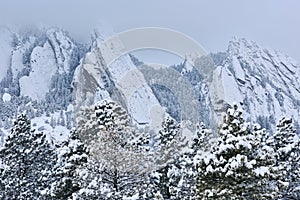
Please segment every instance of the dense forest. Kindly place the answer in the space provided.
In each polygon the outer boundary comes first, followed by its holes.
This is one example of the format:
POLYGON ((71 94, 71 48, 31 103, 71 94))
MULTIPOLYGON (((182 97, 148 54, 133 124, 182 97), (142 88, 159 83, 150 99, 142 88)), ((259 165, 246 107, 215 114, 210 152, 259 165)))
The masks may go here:
POLYGON ((3 146, 0 150, 0 199, 16 199, 300 199, 299 167, 300 150, 299 141, 292 120, 288 118, 282 118, 278 123, 275 132, 271 134, 257 124, 248 123, 243 118, 242 110, 235 104, 227 110, 222 123, 216 131, 206 128, 204 123, 194 124, 195 130, 192 138, 187 138, 183 133, 183 125, 170 117, 166 117, 157 133, 147 129, 142 129, 132 126, 131 120, 126 111, 114 101, 105 100, 93 106, 81 108, 76 121, 76 127, 71 130, 66 141, 58 143, 42 131, 34 130, 28 117, 23 114, 18 115, 10 132, 6 137, 3 146))

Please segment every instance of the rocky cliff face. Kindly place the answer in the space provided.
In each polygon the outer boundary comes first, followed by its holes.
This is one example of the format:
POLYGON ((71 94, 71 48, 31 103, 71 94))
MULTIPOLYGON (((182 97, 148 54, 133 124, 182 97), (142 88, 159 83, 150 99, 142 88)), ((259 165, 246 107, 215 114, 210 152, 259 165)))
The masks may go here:
MULTIPOLYGON (((170 76, 170 70, 154 69, 145 66, 134 57, 127 55, 120 56, 122 49, 122 44, 116 43, 111 51, 103 47, 104 36, 97 31, 93 34, 92 41, 90 46, 80 44, 73 40, 65 31, 56 28, 28 29, 16 32, 11 31, 7 28, 0 28, 0 95, 11 95, 13 100, 26 96, 29 100, 24 102, 33 101, 44 102, 44 105, 59 105, 57 109, 66 109, 70 103, 74 103, 77 110, 83 105, 90 105, 100 100, 109 98, 120 102, 132 117, 134 124, 157 126, 162 116, 165 111, 178 120, 183 119, 184 114, 192 116, 192 111, 198 113, 196 121, 204 121, 209 125, 212 105, 211 95, 219 95, 222 102, 228 106, 234 102, 240 103, 244 109, 247 120, 258 122, 263 126, 269 128, 278 121, 281 117, 286 116, 294 118, 295 122, 299 122, 300 108, 300 68, 296 61, 281 53, 273 50, 264 48, 253 42, 242 39, 236 39, 230 42, 227 52, 210 54, 216 64, 212 75, 216 86, 223 86, 222 94, 218 94, 218 89, 212 88, 205 82, 204 75, 186 63, 171 66, 176 77, 170 76), (107 63, 107 56, 116 57, 112 63, 107 63), (176 84, 169 84, 173 77, 176 84), (196 104, 195 108, 189 107, 196 104), (178 73, 182 77, 177 77, 178 73)), ((0 103, 5 105, 5 101, 0 103)))
MULTIPOLYGON (((82 45, 79 45, 69 37, 67 33, 60 29, 54 28, 44 29, 30 28, 13 33, 7 28, 2 28, 0 32, 0 49, 1 53, 0 64, 1 68, 0 79, 0 94, 7 92, 14 96, 27 96, 33 100, 42 101, 40 100, 49 101, 49 94, 52 93, 55 97, 54 91, 64 90, 63 86, 68 86, 60 82, 68 82, 70 93, 71 93, 70 83, 73 77, 73 73, 79 62, 85 49, 82 45), (57 85, 58 81, 62 84, 57 85)), ((57 94, 55 95, 62 95, 67 93, 57 94)))
POLYGON ((138 124, 146 124, 156 126, 156 120, 161 121, 158 116, 160 116, 164 111, 146 81, 143 75, 134 64, 129 55, 122 55, 122 44, 117 42, 113 44, 114 48, 106 48, 104 45, 110 46, 112 44, 103 44, 103 39, 101 34, 100 36, 97 31, 94 34, 91 50, 86 54, 81 63, 77 68, 74 77, 73 82, 75 98, 75 104, 77 109, 84 105, 89 105, 103 99, 110 98, 121 103, 124 108, 126 108, 133 121, 138 124), (113 62, 107 64, 106 56, 113 57, 113 62))
POLYGON ((216 59, 219 63, 220 76, 222 80, 225 92, 225 100, 227 103, 240 102, 246 112, 245 114, 248 120, 258 122, 265 127, 269 128, 273 124, 277 123, 281 117, 285 116, 293 118, 297 126, 299 120, 300 110, 300 79, 299 81, 300 69, 299 65, 296 61, 280 52, 262 47, 256 43, 245 39, 235 39, 229 43, 228 51, 224 54, 219 54, 215 55, 216 59))

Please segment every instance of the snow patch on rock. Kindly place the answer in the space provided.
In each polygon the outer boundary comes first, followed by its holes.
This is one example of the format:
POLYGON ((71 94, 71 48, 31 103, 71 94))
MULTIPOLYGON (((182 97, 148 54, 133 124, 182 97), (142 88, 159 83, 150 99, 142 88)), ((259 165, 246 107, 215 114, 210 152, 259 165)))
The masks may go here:
POLYGON ((4 93, 2 99, 4 103, 12 101, 11 100, 11 95, 7 93, 4 93))
POLYGON ((29 76, 22 77, 19 81, 20 83, 21 95, 28 96, 34 100, 41 100, 45 99, 45 95, 49 90, 52 76, 56 73, 57 69, 56 65, 55 56, 51 46, 49 42, 46 42, 43 47, 39 47, 34 48, 33 52, 32 52, 30 61, 32 69, 29 76))

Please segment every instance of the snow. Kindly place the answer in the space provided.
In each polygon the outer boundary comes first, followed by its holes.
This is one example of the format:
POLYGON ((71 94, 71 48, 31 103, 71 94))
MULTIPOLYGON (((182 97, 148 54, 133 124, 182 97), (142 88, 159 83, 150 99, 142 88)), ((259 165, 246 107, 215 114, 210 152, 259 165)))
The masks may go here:
POLYGON ((8 29, 0 27, 0 70, 0 81, 6 76, 7 70, 8 70, 10 66, 10 62, 11 56, 12 48, 11 44, 13 40, 13 36, 11 32, 8 29))
POLYGON ((22 39, 22 42, 19 42, 18 46, 13 50, 11 58, 11 68, 13 76, 13 79, 16 80, 19 78, 19 73, 21 73, 24 68, 25 70, 27 63, 26 63, 24 63, 25 59, 24 60, 25 56, 28 56, 29 57, 26 57, 26 62, 27 62, 27 59, 29 59, 32 46, 37 42, 37 38, 32 36, 29 36, 24 42, 24 38, 23 37, 16 34, 17 35, 19 40, 22 39))
POLYGON ((210 162, 210 161, 215 159, 215 155, 210 153, 206 153, 208 154, 204 157, 204 161, 207 166, 210 162))
POLYGON ((230 74, 230 73, 227 68, 222 68, 221 77, 224 90, 225 100, 226 102, 232 105, 235 102, 239 102, 243 100, 243 98, 240 92, 239 88, 235 79, 234 76, 230 74))
POLYGON ((11 95, 8 93, 4 93, 2 99, 4 103, 12 101, 11 100, 11 95))
POLYGON ((55 55, 49 42, 46 42, 42 47, 38 47, 40 46, 35 47, 31 55, 31 59, 30 59, 32 70, 29 75, 24 77, 20 78, 19 83, 20 81, 20 87, 21 95, 28 96, 34 100, 41 100, 45 99, 45 95, 49 90, 52 76, 54 75, 57 70, 56 62, 55 59, 55 55))
POLYGON ((233 161, 229 160, 229 162, 230 168, 234 170, 234 169, 238 168, 239 164, 241 164, 237 161, 239 160, 231 160, 233 161))
POLYGON ((253 169, 254 165, 256 164, 256 160, 252 160, 246 163, 246 167, 249 169, 253 169))
POLYGON ((236 78, 241 79, 239 80, 245 81, 245 73, 240 64, 238 59, 234 56, 233 56, 232 60, 233 70, 234 68, 236 78))
POLYGON ((265 176, 265 174, 269 174, 270 172, 269 171, 269 167, 265 167, 263 166, 258 168, 257 168, 253 171, 257 174, 255 175, 261 176, 265 176))
POLYGON ((248 143, 250 142, 245 139, 241 140, 238 140, 237 146, 241 146, 245 148, 252 149, 252 147, 250 143, 248 143))
MULTIPOLYGON (((62 141, 66 141, 68 137, 70 130, 69 131, 66 127, 58 125, 53 128, 51 127, 49 123, 46 123, 46 121, 50 122, 51 121, 51 117, 47 117, 44 115, 42 116, 31 119, 31 124, 37 124, 38 127, 36 129, 43 127, 43 132, 47 135, 47 139, 51 142, 61 143, 62 141)), ((53 116, 53 117, 58 119, 61 113, 57 112, 51 115, 53 116)), ((34 126, 33 128, 35 128, 34 126)))
POLYGON ((75 59, 71 57, 71 56, 75 48, 75 46, 73 43, 66 34, 66 33, 59 29, 55 29, 53 28, 48 30, 46 34, 48 38, 51 42, 52 47, 55 55, 55 59, 60 73, 66 72, 67 74, 70 70, 70 64, 71 59, 75 59))
POLYGON ((48 190, 49 189, 45 189, 39 192, 43 195, 47 194, 48 190))
MULTIPOLYGON (((128 111, 131 116, 134 120, 140 124, 149 124, 153 120, 158 120, 155 118, 151 118, 151 110, 154 106, 156 110, 159 105, 157 100, 153 94, 151 89, 148 85, 143 75, 134 65, 128 56, 123 56, 110 65, 109 69, 110 69, 112 76, 117 84, 118 89, 123 93, 128 103, 128 111)), ((163 111, 165 109, 159 108, 163 111)))
POLYGON ((95 33, 97 38, 96 38, 93 45, 96 47, 91 50, 91 52, 87 53, 81 65, 76 70, 74 79, 74 83, 79 85, 76 89, 76 105, 88 105, 96 99, 107 97, 107 93, 98 90, 104 90, 107 88, 101 88, 101 79, 99 71, 107 70, 110 74, 110 78, 114 81, 115 85, 114 89, 123 95, 118 97, 126 102, 127 102, 127 109, 129 114, 135 123, 143 125, 152 123, 155 124, 157 123, 152 121, 162 120, 157 118, 150 113, 157 112, 157 108, 164 112, 165 112, 158 102, 151 89, 148 85, 143 75, 136 67, 128 55, 122 55, 124 50, 120 41, 116 40, 111 43, 108 42, 104 44, 102 37, 108 38, 106 34, 100 36, 98 31, 95 33), (90 92, 86 92, 84 87, 90 87, 86 90, 90 92), (93 100, 86 100, 92 96, 93 100), (88 78, 86 74, 83 78, 83 73, 88 74, 88 78), (92 80, 97 80, 97 83, 96 83, 92 80), (110 48, 112 44, 114 48, 110 48), (92 92, 91 88, 94 88, 92 92))
POLYGON ((206 169, 206 172, 210 173, 214 172, 214 171, 211 165, 208 165, 206 169))
POLYGON ((52 77, 56 72, 61 74, 65 72, 68 73, 70 70, 70 64, 73 59, 77 59, 76 57, 72 57, 76 47, 68 37, 65 32, 59 29, 53 28, 47 30, 42 36, 47 39, 45 43, 37 45, 37 43, 42 43, 37 36, 29 37, 29 39, 21 42, 17 49, 13 52, 12 59, 12 67, 13 77, 16 78, 19 73, 25 68, 28 69, 29 65, 31 70, 29 76, 25 76, 21 77, 19 81, 20 85, 20 93, 24 96, 28 96, 34 100, 44 100, 46 94, 49 90, 52 77), (26 66, 24 64, 24 54, 30 58, 30 63, 26 63, 26 66))
POLYGON ((110 100, 111 100, 110 94, 105 90, 105 86, 100 87, 102 86, 99 87, 103 89, 98 89, 95 94, 94 99, 94 104, 98 103, 103 100, 105 99, 110 100))
POLYGON ((254 42, 249 41, 245 39, 239 39, 237 38, 231 42, 228 48, 229 58, 232 60, 224 66, 227 70, 222 77, 222 80, 224 84, 225 96, 226 102, 230 104, 234 98, 239 103, 239 99, 248 101, 244 105, 246 119, 253 121, 257 121, 258 116, 268 119, 271 115, 274 119, 274 122, 278 122, 282 116, 287 116, 292 117, 295 121, 299 121, 300 117, 299 109, 297 109, 297 101, 300 97, 300 82, 297 73, 299 73, 299 65, 296 61, 285 55, 275 50, 264 48, 254 42), (278 95, 282 96, 283 103, 279 104, 279 99, 275 97, 278 95))
POLYGON ((185 66, 184 67, 186 68, 183 68, 187 70, 184 72, 191 72, 193 69, 192 63, 191 65, 190 62, 185 62, 185 66))
POLYGON ((288 187, 289 186, 289 182, 286 182, 279 180, 279 183, 283 185, 284 187, 288 187))
POLYGON ((282 152, 286 154, 290 152, 291 152, 291 151, 294 146, 294 144, 289 144, 286 146, 278 149, 278 152, 282 152))
POLYGON ((73 112, 74 110, 74 106, 71 104, 69 104, 67 108, 67 112, 73 112))
MULTIPOLYGON (((284 56, 278 56, 277 52, 270 51, 270 59, 274 58, 274 62, 278 64, 280 69, 265 61, 260 60, 256 63, 248 57, 249 48, 254 48, 253 44, 247 43, 240 49, 240 53, 254 71, 250 78, 246 77, 246 69, 242 68, 235 54, 232 61, 234 73, 230 71, 229 66, 218 67, 220 78, 218 83, 222 83, 225 89, 224 96, 228 103, 241 102, 245 97, 249 97, 249 106, 250 114, 255 119, 257 114, 267 117, 274 114, 275 119, 284 114, 291 115, 297 119, 299 115, 299 110, 293 103, 292 97, 299 100, 298 81, 289 73, 295 71, 292 66, 282 66, 281 61, 287 64, 290 62, 284 56), (283 90, 284 102, 282 108, 274 97, 279 88, 283 90), (242 85, 237 82, 236 77, 246 82, 242 85), (289 83, 289 78, 283 75, 285 73, 292 79, 289 83), (276 73, 282 74, 282 77, 277 76, 276 73), (268 82, 268 78, 274 82, 268 82), (259 72, 265 72, 260 75, 259 72)), ((158 103, 156 99, 141 73, 132 64, 128 57, 123 56, 109 67, 112 77, 116 84, 117 89, 122 93, 125 103, 128 107, 129 113, 135 121, 142 124, 146 123, 157 129, 160 127, 160 120, 163 119, 164 111, 158 103)), ((60 67, 68 62, 60 57, 56 62, 54 57, 68 55, 63 53, 59 54, 59 49, 55 48, 54 53, 50 44, 46 43, 44 46, 35 48, 31 56, 32 70, 29 76, 21 78, 20 82, 21 88, 21 94, 29 96, 33 98, 39 99, 44 97, 45 93, 49 88, 49 81, 55 72, 64 69, 60 67), (57 66, 57 61, 61 66, 57 66)), ((214 172, 218 170, 226 173, 226 176, 233 175, 235 170, 242 165, 244 165, 258 176, 264 176, 270 173, 268 167, 263 167, 255 168, 256 164, 256 160, 251 160, 245 155, 238 154, 227 162, 222 155, 219 159, 214 155, 208 152, 201 152, 193 158, 195 165, 199 163, 199 157, 203 158, 204 163, 207 165, 206 172, 214 172), (214 164, 221 166, 222 163, 226 163, 225 167, 214 168, 214 164)), ((60 143, 68 138, 69 130, 63 126, 50 127, 51 117, 42 116, 32 119, 32 124, 37 124, 36 129, 43 128, 49 140, 60 143)), ((98 77, 101 66, 97 61, 103 59, 97 53, 93 52, 87 55, 86 63, 83 63, 85 69, 89 71, 92 78, 98 77)), ((223 144, 218 146, 219 153, 234 148, 244 147, 248 149, 252 148, 251 143, 247 142, 244 137, 236 137, 231 134, 228 133, 226 142, 236 141, 236 143, 230 144, 223 144)), ((64 34, 50 33, 51 40, 57 39, 62 40, 61 47, 66 48, 73 47, 64 39, 64 34)), ((99 99, 104 98, 110 98, 108 93, 104 87, 94 97, 99 99)), ((18 51, 14 51, 13 56, 13 65, 17 67, 20 54, 18 51)), ((183 127, 183 134, 190 141, 193 133, 183 127)), ((2 98, 4 102, 8 102, 12 99, 10 93, 4 93, 2 98)), ((59 158, 71 149, 65 147, 60 149, 58 157, 59 158)), ((278 150, 286 153, 291 151, 292 145, 278 150)), ((71 103, 67 108, 67 112, 73 112, 74 108, 71 103)), ((138 199, 137 194, 130 197, 124 197, 124 199, 138 199)), ((77 145, 76 140, 68 144, 72 147, 77 145)), ((233 109, 229 109, 228 113, 232 115, 236 114, 233 109)), ((261 50, 255 50, 255 52, 249 51, 258 56, 261 50)), ((12 68, 16 73, 23 67, 20 64, 20 69, 12 68)), ((59 113, 57 112, 52 115, 59 119, 59 113)), ((247 129, 248 125, 242 126, 242 131, 247 129)), ((235 120, 231 123, 239 124, 239 120, 235 120)), ((152 177, 160 178, 158 173, 152 177)), ((177 172, 169 170, 168 174, 177 172)), ((75 155, 69 159, 77 159, 75 155)), ((96 181, 92 181, 91 185, 96 184, 96 181)), ((80 190, 84 192, 89 192, 89 190, 80 190)), ((287 182, 281 182, 286 186, 287 182)), ((226 191, 222 190, 219 194, 226 191)), ((26 105, 30 106, 31 102, 26 105)), ((27 154, 30 150, 25 151, 27 154)))
POLYGON ((131 197, 124 197, 123 200, 139 200, 140 199, 138 194, 136 194, 131 197))
POLYGON ((220 146, 219 144, 219 149, 218 153, 221 154, 223 152, 229 151, 227 150, 230 149, 235 149, 234 145, 232 144, 221 144, 220 146))
POLYGON ((28 43, 27 43, 12 52, 11 66, 13 75, 13 79, 16 80, 18 76, 18 72, 19 74, 25 67, 23 63, 23 56, 25 52, 26 46, 27 48, 28 43))
POLYGON ((257 79, 255 77, 251 76, 250 79, 251 86, 256 86, 257 82, 257 79))
POLYGON ((62 160, 61 159, 65 154, 70 152, 70 149, 66 146, 62 147, 64 148, 60 148, 56 151, 58 151, 57 156, 58 160, 62 160))

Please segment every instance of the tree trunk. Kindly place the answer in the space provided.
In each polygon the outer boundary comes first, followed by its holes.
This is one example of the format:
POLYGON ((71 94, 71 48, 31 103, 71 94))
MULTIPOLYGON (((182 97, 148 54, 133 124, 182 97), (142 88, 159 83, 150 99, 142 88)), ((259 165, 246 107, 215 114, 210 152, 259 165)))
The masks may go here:
POLYGON ((114 174, 113 181, 114 187, 115 189, 117 193, 118 191, 118 171, 116 167, 114 170, 114 174))

